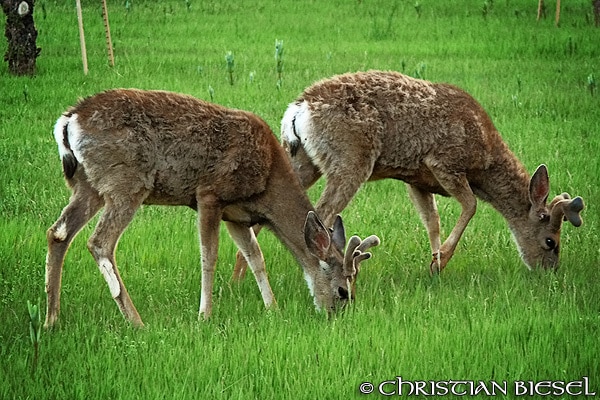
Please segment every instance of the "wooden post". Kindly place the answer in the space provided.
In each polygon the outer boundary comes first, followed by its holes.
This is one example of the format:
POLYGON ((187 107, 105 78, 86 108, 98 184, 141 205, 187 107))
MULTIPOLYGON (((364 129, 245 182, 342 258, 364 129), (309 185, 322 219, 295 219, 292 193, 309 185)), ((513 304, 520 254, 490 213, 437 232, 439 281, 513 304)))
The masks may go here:
POLYGON ((81 4, 80 0, 76 0, 77 15, 78 21, 80 40, 81 49, 84 74, 87 75, 88 73, 88 69, 87 54, 86 49, 84 32, 82 15, 82 11, 81 4))
POLYGON ((114 57, 110 29, 108 17, 108 13, 106 0, 102 0, 103 13, 103 17, 105 29, 106 39, 108 52, 109 64, 112 67, 114 67, 114 57))
POLYGON ((557 0, 556 7, 555 24, 555 26, 559 27, 560 13, 560 0, 557 0))

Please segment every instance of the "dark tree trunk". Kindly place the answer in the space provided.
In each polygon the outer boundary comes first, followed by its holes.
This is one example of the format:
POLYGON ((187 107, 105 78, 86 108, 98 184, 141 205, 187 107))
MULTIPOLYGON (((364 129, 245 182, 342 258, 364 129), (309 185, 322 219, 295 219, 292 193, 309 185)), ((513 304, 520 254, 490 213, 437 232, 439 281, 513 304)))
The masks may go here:
POLYGON ((8 47, 3 59, 8 62, 9 70, 13 75, 35 75, 36 59, 41 49, 36 47, 37 31, 34 24, 33 13, 35 0, 0 0, 7 19, 6 22, 5 35, 8 41, 8 47))

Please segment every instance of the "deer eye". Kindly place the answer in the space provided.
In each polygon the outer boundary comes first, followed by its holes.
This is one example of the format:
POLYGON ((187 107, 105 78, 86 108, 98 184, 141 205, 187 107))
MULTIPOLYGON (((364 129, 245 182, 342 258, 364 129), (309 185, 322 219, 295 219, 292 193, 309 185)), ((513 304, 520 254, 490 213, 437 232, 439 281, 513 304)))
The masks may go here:
POLYGON ((348 300, 348 290, 342 287, 338 287, 338 294, 342 300, 348 300))
POLYGON ((549 250, 551 250, 555 248, 556 246, 556 244, 554 240, 550 238, 546 238, 545 241, 545 243, 549 250))

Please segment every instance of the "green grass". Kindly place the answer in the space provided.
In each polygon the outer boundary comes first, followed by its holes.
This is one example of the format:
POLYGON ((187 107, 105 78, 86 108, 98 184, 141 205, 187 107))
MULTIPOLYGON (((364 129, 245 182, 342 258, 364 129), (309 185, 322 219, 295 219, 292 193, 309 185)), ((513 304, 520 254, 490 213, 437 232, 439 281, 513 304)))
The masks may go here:
MULTIPOLYGON (((600 264, 599 213, 600 95, 591 96, 586 78, 600 75, 599 29, 593 28, 589 0, 563 2, 561 28, 554 27, 552 18, 535 23, 536 2, 528 0, 495 0, 484 19, 482 1, 420 1, 420 17, 413 1, 189 1, 144 1, 108 1, 117 66, 108 68, 99 4, 83 4, 90 73, 82 74, 75 8, 57 1, 37 0, 35 17, 42 49, 35 78, 10 77, 5 62, 0 67, 0 399, 91 398, 113 399, 266 398, 322 399, 360 397, 358 386, 367 381, 376 384, 400 376, 407 381, 460 380, 509 382, 533 380, 569 381, 589 377, 591 388, 600 394, 600 310, 597 271, 600 264), (28 300, 45 307, 44 280, 45 232, 69 200, 51 130, 56 119, 76 98, 114 87, 153 88, 185 92, 209 100, 211 87, 215 103, 257 112, 277 131, 285 106, 313 81, 338 73, 369 69, 393 69, 412 75, 418 70, 427 80, 452 82, 473 94, 488 111, 508 144, 531 171, 542 162, 549 166, 553 194, 567 191, 587 200, 582 228, 563 227, 561 267, 557 273, 529 272, 520 261, 503 218, 481 202, 447 270, 434 282, 428 277, 429 248, 427 237, 401 183, 386 181, 366 185, 343 213, 348 233, 377 234, 383 239, 359 277, 358 300, 350 310, 329 321, 315 312, 299 267, 284 247, 267 232, 260 237, 279 311, 266 313, 252 277, 238 285, 229 283, 236 249, 223 230, 215 288, 215 313, 209 322, 197 322, 200 275, 195 213, 185 208, 148 207, 141 209, 121 240, 117 256, 124 280, 147 328, 136 331, 123 320, 85 245, 94 225, 86 227, 72 245, 64 268, 60 326, 51 332, 42 331, 38 369, 32 375, 33 347, 29 338, 28 300), (278 87, 274 41, 283 40, 285 48, 283 78, 278 87), (229 50, 235 55, 234 85, 230 85, 225 56, 229 50)), ((444 229, 448 233, 460 213, 455 200, 438 199, 444 229)), ((316 201, 323 182, 308 193, 316 201)), ((0 53, 5 52, 6 42, 0 39, 0 53)))

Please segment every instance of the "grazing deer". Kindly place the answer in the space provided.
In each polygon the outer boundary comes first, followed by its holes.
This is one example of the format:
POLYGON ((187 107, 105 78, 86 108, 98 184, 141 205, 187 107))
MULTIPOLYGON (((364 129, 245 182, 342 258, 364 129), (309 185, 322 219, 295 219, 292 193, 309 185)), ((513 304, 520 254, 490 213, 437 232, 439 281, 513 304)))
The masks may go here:
MULTIPOLYGON (((476 210, 476 196, 492 205, 507 221, 523 260, 530 269, 540 265, 545 268, 557 268, 559 259, 560 228, 564 217, 577 227, 582 223, 579 213, 585 205, 580 197, 571 200, 567 194, 558 195, 547 205, 549 182, 547 168, 542 164, 530 178, 524 167, 503 141, 486 112, 470 95, 455 86, 414 79, 395 72, 370 71, 340 75, 320 81, 307 88, 288 108, 282 119, 281 140, 291 158, 292 164, 304 187, 309 187, 323 174, 326 179, 326 186, 315 208, 327 226, 333 222, 333 217, 344 209, 365 181, 389 178, 401 180, 408 184, 408 191, 428 233, 433 257, 430 267, 432 274, 441 271, 452 257, 461 236, 476 210), (458 221, 443 244, 440 239, 440 222, 434 194, 455 197, 462 209, 458 221)), ((233 277, 243 276, 245 266, 239 259, 233 277)))
POLYGON ((323 226, 293 171, 288 158, 265 122, 249 112, 229 109, 184 95, 160 91, 122 90, 104 92, 82 100, 58 119, 54 131, 67 184, 73 191, 70 201, 55 224, 47 232, 48 248, 46 271, 47 312, 45 326, 50 328, 58 319, 62 271, 65 255, 72 240, 84 225, 104 206, 104 210, 88 243, 88 247, 107 283, 111 294, 125 317, 137 326, 144 326, 117 269, 115 251, 119 238, 141 204, 184 205, 197 209, 201 251, 202 276, 199 315, 207 318, 211 315, 214 273, 217 257, 220 221, 224 220, 231 236, 250 266, 256 278, 265 306, 270 307, 276 304, 266 273, 263 256, 251 226, 258 223, 269 227, 294 255, 301 265, 316 307, 331 312, 343 306, 352 296, 359 263, 371 255, 364 250, 379 243, 375 235, 362 241, 357 237, 351 237, 346 255, 344 249, 346 240, 341 217, 336 217, 331 231, 323 226))

